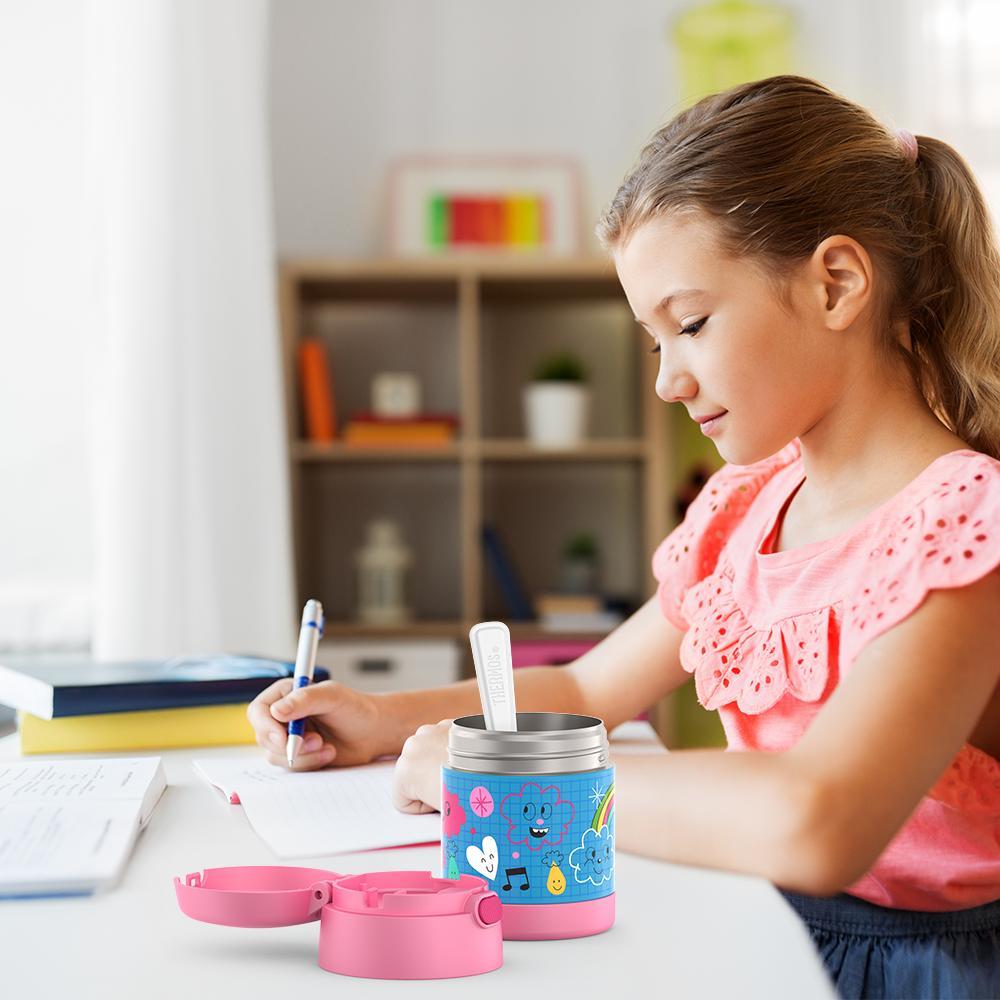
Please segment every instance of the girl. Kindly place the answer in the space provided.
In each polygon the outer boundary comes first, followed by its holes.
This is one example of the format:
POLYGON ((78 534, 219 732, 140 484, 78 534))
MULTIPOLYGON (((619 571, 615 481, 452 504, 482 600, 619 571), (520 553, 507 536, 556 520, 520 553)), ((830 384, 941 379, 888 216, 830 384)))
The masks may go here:
MULTIPOLYGON (((656 132, 599 222, 598 235, 611 254, 628 301, 659 356, 658 396, 685 406, 726 459, 652 558, 658 593, 602 643, 569 666, 517 671, 518 708, 594 714, 611 730, 694 675, 699 700, 722 717, 731 751, 696 750, 616 761, 617 847, 662 859, 761 875, 776 884, 807 925, 842 996, 997 996, 1000 992, 1000 647, 995 630, 1000 600, 1000 260, 982 195, 962 158, 940 140, 887 131, 863 109, 808 79, 781 75, 707 97, 656 132)), ((272 763, 283 763, 284 723, 308 715, 316 729, 298 767, 356 763, 399 751, 393 796, 403 810, 438 810, 449 717, 480 711, 474 679, 447 688, 372 696, 324 683, 289 695, 290 681, 280 681, 254 701, 248 713, 272 763)))

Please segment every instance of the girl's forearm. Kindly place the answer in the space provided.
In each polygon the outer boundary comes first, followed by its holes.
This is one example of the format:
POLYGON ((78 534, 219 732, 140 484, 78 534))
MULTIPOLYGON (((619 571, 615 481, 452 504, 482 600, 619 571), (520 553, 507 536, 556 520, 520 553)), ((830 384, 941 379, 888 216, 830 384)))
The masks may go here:
POLYGON ((615 759, 616 777, 615 848, 667 861, 734 871, 760 876, 789 889, 820 894, 835 890, 809 841, 810 824, 815 812, 815 789, 795 771, 786 754, 761 752, 727 752, 719 750, 691 750, 653 755, 624 755, 615 759))
MULTIPOLYGON (((407 738, 422 724, 433 724, 443 719, 482 713, 482 709, 477 680, 473 678, 435 688, 390 692, 374 695, 379 704, 381 717, 380 734, 382 754, 398 754, 407 738)), ((561 666, 522 667, 514 671, 515 694, 518 712, 557 711, 578 714, 584 713, 582 694, 572 674, 561 666)))

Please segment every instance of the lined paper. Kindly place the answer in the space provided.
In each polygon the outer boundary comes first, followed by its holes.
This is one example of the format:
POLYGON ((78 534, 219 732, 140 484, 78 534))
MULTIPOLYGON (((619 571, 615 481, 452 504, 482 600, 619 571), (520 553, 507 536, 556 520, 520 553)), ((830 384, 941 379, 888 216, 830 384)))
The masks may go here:
POLYGON ((223 758, 215 757, 193 760, 196 770, 212 785, 220 789, 228 800, 236 793, 254 830, 278 858, 297 858, 440 841, 441 822, 439 813, 411 814, 399 812, 390 800, 394 761, 378 762, 362 766, 325 769, 311 772, 291 772, 280 766, 243 757, 223 758))

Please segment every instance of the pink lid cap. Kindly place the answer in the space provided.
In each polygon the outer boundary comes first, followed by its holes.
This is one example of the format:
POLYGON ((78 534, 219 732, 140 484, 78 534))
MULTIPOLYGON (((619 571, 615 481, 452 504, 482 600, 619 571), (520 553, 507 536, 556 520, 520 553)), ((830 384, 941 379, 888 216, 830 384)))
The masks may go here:
POLYGON ((463 873, 458 879, 438 878, 425 871, 388 871, 348 875, 320 869, 279 866, 245 866, 226 868, 210 868, 173 879, 178 903, 185 915, 205 922, 242 927, 278 927, 317 920, 323 905, 331 904, 339 910, 363 914, 383 914, 423 916, 469 912, 480 913, 479 904, 488 891, 485 879, 463 873))
POLYGON ((487 890, 485 881, 478 877, 465 874, 456 879, 435 877, 428 872, 404 870, 366 873, 353 876, 343 876, 331 881, 328 902, 340 910, 358 913, 377 913, 407 916, 443 915, 466 912, 475 906, 470 902, 475 896, 475 903, 487 890))
POLYGON ((312 888, 317 882, 343 877, 337 873, 321 869, 280 866, 244 866, 223 868, 210 868, 186 875, 184 879, 173 878, 179 907, 186 915, 201 921, 238 927, 278 927, 307 922, 318 919, 319 907, 314 905, 312 888))

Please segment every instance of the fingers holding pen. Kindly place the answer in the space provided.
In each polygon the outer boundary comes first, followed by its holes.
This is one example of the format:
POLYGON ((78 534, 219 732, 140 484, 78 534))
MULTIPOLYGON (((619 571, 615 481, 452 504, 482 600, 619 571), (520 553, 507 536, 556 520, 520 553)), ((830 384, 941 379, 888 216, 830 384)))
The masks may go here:
POLYGON ((272 705, 286 696, 292 689, 293 683, 291 678, 282 678, 271 685, 257 696, 247 707, 247 717, 256 734, 256 742, 266 750, 272 738, 279 737, 283 740, 287 737, 287 727, 273 715, 272 705))
POLYGON ((292 681, 282 696, 273 698, 268 706, 272 718, 286 724, 291 721, 317 714, 328 708, 335 685, 330 681, 321 681, 301 687, 293 687, 292 681))
MULTIPOLYGON (((297 771, 313 770, 331 763, 336 756, 336 749, 332 745, 325 743, 321 735, 314 731, 307 731, 298 749, 292 770, 297 771)), ((265 747, 267 760, 273 764, 288 768, 288 762, 286 754, 287 736, 272 733, 265 747)))

